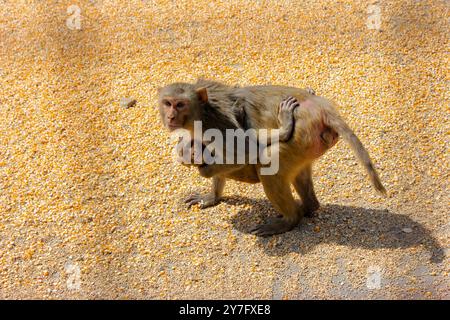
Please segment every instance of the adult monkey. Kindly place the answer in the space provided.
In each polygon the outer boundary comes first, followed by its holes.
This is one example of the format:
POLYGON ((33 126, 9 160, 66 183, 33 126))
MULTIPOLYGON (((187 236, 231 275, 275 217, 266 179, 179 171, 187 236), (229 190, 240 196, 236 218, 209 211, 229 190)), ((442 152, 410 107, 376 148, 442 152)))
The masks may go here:
POLYGON ((196 84, 174 83, 159 90, 159 105, 163 122, 170 131, 180 128, 188 129, 193 135, 194 121, 202 121, 203 129, 215 128, 223 131, 239 127, 259 129, 279 128, 278 111, 280 105, 286 97, 291 96, 300 102, 301 107, 297 107, 293 112, 295 120, 295 126, 292 138, 285 142, 279 143, 279 171, 273 175, 261 175, 262 165, 241 165, 215 164, 198 166, 201 176, 213 177, 213 193, 192 200, 206 202, 210 205, 217 203, 223 190, 226 178, 236 179, 245 176, 241 181, 254 182, 261 182, 267 196, 277 211, 283 215, 253 229, 253 233, 263 237, 288 231, 298 224, 301 218, 317 209, 319 204, 313 188, 311 167, 314 160, 318 158, 336 143, 339 134, 349 143, 359 160, 364 165, 375 188, 385 194, 384 189, 367 152, 360 141, 339 115, 331 102, 301 89, 282 86, 272 86, 232 87, 214 81, 200 80, 196 84), (291 182, 301 198, 303 206, 299 205, 293 197, 290 188, 291 182), (242 109, 245 117, 241 117, 242 109))
MULTIPOLYGON (((189 84, 177 83, 159 89, 159 108, 164 125, 171 131, 182 128, 187 129, 193 135, 194 120, 201 120, 204 131, 212 128, 219 129, 225 137, 225 129, 248 129, 244 106, 245 101, 230 95, 230 87, 218 82, 203 80, 199 80, 195 86, 189 84)), ((201 208, 206 208, 217 204, 221 198, 227 178, 243 182, 252 183, 261 182, 255 165, 235 164, 215 164, 213 165, 199 165, 199 172, 203 177, 212 178, 212 187, 211 192, 204 194, 194 194, 185 199, 189 206, 199 203, 201 208)), ((280 127, 279 136, 279 142, 286 142, 292 137, 294 123, 293 110, 299 105, 295 99, 287 99, 281 103, 275 112, 277 123, 273 126, 276 128, 280 127)), ((318 206, 317 198, 314 204, 303 199, 306 214, 312 213, 318 206)), ((337 134, 333 136, 326 136, 324 141, 328 141, 329 147, 337 141, 337 134)), ((308 88, 304 90, 306 94, 315 95, 314 90, 308 88)), ((271 136, 268 136, 267 146, 271 144, 271 136)))

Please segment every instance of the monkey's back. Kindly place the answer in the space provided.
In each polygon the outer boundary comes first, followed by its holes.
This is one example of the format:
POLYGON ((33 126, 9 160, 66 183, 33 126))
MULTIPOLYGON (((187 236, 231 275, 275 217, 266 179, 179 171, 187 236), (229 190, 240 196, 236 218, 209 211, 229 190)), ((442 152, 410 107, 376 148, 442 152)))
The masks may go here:
POLYGON ((305 90, 293 87, 269 85, 261 85, 259 86, 251 86, 240 88, 236 88, 234 91, 235 96, 245 101, 245 110, 249 123, 247 123, 248 126, 256 129, 267 128, 279 128, 278 115, 278 109, 280 104, 286 97, 291 96, 295 97, 299 102, 303 101, 312 96, 305 90))
POLYGON ((319 140, 320 134, 324 129, 324 123, 328 115, 339 116, 334 106, 334 103, 322 97, 314 95, 303 89, 285 86, 267 85, 253 86, 235 89, 236 95, 245 102, 245 110, 247 122, 245 127, 258 129, 271 128, 279 128, 278 112, 280 103, 289 96, 294 96, 301 104, 294 111, 295 127, 292 139, 286 143, 287 147, 294 145, 297 147, 289 150, 295 150, 302 158, 306 154, 310 153, 312 157, 316 158, 319 153, 314 151, 314 148, 321 143, 319 140))

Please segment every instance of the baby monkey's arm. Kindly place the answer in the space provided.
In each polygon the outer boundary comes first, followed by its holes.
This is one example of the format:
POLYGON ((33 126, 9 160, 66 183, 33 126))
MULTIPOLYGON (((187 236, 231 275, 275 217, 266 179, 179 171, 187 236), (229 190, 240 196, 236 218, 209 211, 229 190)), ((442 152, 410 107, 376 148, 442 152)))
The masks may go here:
MULTIPOLYGON (((292 136, 294 129, 295 125, 294 112, 295 108, 299 107, 300 103, 294 97, 290 96, 285 99, 280 103, 278 111, 278 119, 280 123, 279 136, 279 142, 287 142, 292 136)), ((311 95, 315 95, 315 91, 311 88, 304 89, 311 95)), ((272 143, 273 137, 269 135, 267 145, 269 145, 272 143)))

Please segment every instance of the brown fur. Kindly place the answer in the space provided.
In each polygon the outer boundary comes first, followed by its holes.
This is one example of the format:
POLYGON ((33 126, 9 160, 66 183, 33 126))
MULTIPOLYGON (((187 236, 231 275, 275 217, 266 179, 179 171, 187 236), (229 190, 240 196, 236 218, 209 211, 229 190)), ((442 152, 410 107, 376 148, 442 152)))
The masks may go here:
MULTIPOLYGON (((187 129, 191 128, 189 121, 202 120, 204 130, 209 128, 228 129, 244 128, 265 129, 278 128, 280 124, 278 113, 283 100, 290 96, 295 97, 301 104, 293 112, 295 127, 292 133, 292 138, 278 144, 280 169, 275 175, 260 175, 261 165, 221 165, 215 164, 198 166, 201 176, 213 178, 213 189, 208 195, 194 195, 187 199, 188 204, 200 203, 204 207, 214 205, 219 201, 227 178, 253 183, 258 181, 262 183, 266 194, 273 205, 284 217, 257 227, 253 230, 255 234, 266 236, 287 231, 293 228, 305 214, 310 214, 319 207, 319 203, 315 195, 312 180, 312 162, 334 145, 340 135, 349 143, 368 172, 372 182, 378 191, 385 192, 367 152, 360 141, 338 114, 333 103, 323 98, 316 96, 309 91, 291 87, 273 86, 232 87, 215 81, 201 80, 194 84, 175 84, 162 89, 160 93, 160 104, 165 94, 171 96, 176 88, 180 87, 184 89, 183 98, 189 93, 191 111, 189 115, 181 114, 180 117, 183 127, 187 129), (289 184, 293 184, 302 201, 303 206, 299 205, 292 196, 289 184), (203 101, 207 94, 207 101, 203 101)), ((162 111, 162 118, 168 114, 162 111)))

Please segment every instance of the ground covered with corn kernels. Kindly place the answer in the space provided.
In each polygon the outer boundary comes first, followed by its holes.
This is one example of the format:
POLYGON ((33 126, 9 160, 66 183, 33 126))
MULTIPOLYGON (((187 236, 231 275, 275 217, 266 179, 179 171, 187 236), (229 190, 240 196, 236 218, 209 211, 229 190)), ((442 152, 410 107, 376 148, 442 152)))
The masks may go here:
POLYGON ((374 298, 450 299, 449 264, 450 230, 448 184, 449 107, 448 1, 331 1, 156 1, 148 0, 118 1, 5 1, 0 2, 0 298, 178 299, 183 298, 337 299, 374 298), (388 198, 377 195, 347 144, 341 141, 315 164, 315 188, 323 207, 311 218, 305 218, 294 231, 264 239, 249 234, 250 229, 276 213, 267 200, 261 186, 230 181, 226 187, 224 201, 212 209, 186 208, 181 200, 192 191, 207 191, 210 183, 193 170, 174 163, 170 138, 161 125, 156 104, 157 87, 176 81, 193 81, 200 76, 243 85, 270 83, 314 88, 316 93, 337 101, 341 113, 369 151, 388 191, 388 198), (138 100, 132 108, 121 107, 121 98, 138 100))

